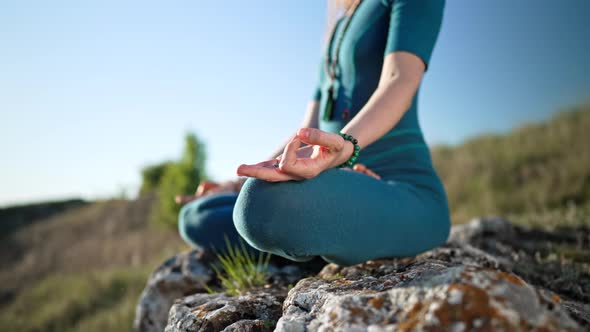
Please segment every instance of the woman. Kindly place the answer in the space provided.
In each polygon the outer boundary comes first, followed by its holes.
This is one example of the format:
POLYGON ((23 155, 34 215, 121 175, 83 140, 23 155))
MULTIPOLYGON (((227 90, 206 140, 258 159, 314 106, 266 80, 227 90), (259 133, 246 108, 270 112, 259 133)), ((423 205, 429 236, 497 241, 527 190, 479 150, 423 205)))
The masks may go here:
POLYGON ((182 208, 179 225, 182 236, 191 243, 203 245, 208 243, 218 248, 224 243, 221 233, 226 233, 234 242, 241 236, 252 248, 302 262, 319 255, 328 262, 346 266, 378 258, 412 256, 443 244, 448 237, 450 222, 446 193, 434 168, 418 122, 417 105, 419 87, 424 73, 427 69, 442 21, 444 0, 354 0, 341 2, 347 9, 344 16, 336 22, 333 32, 320 67, 319 82, 307 110, 304 123, 285 145, 268 160, 252 165, 240 165, 236 174, 248 177, 239 190, 240 181, 227 182, 221 185, 205 183, 199 187, 198 199, 182 208), (354 164, 353 171, 343 165, 354 164))

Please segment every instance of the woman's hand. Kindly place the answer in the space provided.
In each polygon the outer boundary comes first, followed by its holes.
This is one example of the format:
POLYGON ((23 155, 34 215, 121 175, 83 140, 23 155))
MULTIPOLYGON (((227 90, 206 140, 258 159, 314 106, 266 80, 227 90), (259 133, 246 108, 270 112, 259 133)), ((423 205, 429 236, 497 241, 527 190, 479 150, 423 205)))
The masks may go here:
POLYGON ((195 195, 187 196, 177 195, 175 198, 176 203, 181 204, 185 204, 189 202, 208 195, 216 193, 235 193, 239 192, 243 183, 244 179, 239 179, 235 180, 230 180, 219 183, 205 180, 201 181, 196 191, 195 195))
POLYGON ((244 164, 239 166, 237 170, 238 175, 253 177, 271 182, 309 179, 316 176, 325 170, 339 165, 345 162, 352 154, 354 150, 354 144, 345 140, 339 135, 335 133, 326 132, 315 128, 300 128, 294 138, 286 145, 282 155, 276 158, 251 165, 244 164), (302 142, 309 145, 300 148, 302 142))

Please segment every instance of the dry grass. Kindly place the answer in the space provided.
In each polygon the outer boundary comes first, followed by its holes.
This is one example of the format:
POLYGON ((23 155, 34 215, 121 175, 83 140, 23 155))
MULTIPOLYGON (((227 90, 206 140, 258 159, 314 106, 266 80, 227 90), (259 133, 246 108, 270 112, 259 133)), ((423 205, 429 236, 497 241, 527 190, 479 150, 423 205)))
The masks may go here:
POLYGON ((49 218, 28 223, 27 227, 21 227, 5 236, 0 253, 0 282, 2 289, 0 300, 0 330, 19 331, 130 331, 136 303, 151 270, 168 257, 186 248, 177 233, 172 230, 157 227, 149 223, 150 208, 154 201, 154 197, 146 196, 134 201, 116 200, 98 202, 68 210, 60 214, 53 214, 49 218))
POLYGON ((6 249, 0 250, 0 283, 6 289, 19 289, 37 282, 54 273, 82 273, 115 268, 142 267, 149 263, 153 263, 154 258, 172 255, 182 247, 182 241, 176 232, 154 227, 148 223, 149 209, 153 201, 153 197, 144 197, 134 201, 116 200, 100 202, 69 210, 62 214, 55 215, 44 221, 34 223, 30 226, 16 230, 4 243, 6 249))
POLYGON ((458 146, 439 146, 432 149, 433 162, 445 185, 448 194, 453 222, 458 223, 466 222, 474 216, 487 215, 528 214, 563 208, 570 204, 581 206, 590 201, 590 149, 587 142, 590 142, 590 105, 584 105, 558 113, 549 121, 527 125, 512 131, 505 135, 485 135, 469 140, 458 146))

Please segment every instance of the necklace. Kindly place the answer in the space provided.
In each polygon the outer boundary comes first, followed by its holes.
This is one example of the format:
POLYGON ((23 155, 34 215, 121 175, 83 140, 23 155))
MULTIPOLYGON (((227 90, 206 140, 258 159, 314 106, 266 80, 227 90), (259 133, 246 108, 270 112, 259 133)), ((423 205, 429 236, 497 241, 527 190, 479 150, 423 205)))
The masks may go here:
POLYGON ((330 79, 330 85, 328 89, 327 103, 324 111, 323 120, 328 121, 332 118, 335 100, 334 91, 334 82, 336 78, 336 69, 338 61, 339 52, 343 37, 357 8, 360 3, 360 0, 356 0, 346 11, 348 15, 344 16, 349 18, 345 23, 343 30, 337 42, 335 52, 335 57, 331 59, 331 51, 334 37, 335 37, 336 28, 344 17, 340 18, 333 28, 327 49, 327 53, 325 59, 325 69, 330 79))

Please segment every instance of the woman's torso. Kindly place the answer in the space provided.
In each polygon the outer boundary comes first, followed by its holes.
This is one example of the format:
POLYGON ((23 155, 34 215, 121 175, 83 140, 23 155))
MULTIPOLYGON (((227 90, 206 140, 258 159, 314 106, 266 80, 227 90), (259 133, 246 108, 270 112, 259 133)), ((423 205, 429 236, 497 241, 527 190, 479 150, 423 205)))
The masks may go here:
MULTIPOLYGON (((340 46, 334 91, 336 91, 332 120, 323 120, 330 81, 324 68, 325 52, 321 60, 320 89, 321 93, 319 117, 319 129, 331 132, 337 132, 343 128, 350 119, 356 115, 365 104, 377 87, 381 73, 388 30, 391 8, 391 1, 365 0, 359 4, 346 30, 340 46)), ((387 133, 379 139, 362 150, 356 162, 364 164, 376 172, 385 180, 401 180, 421 183, 430 183, 439 187, 439 183, 433 184, 433 180, 439 181, 433 168, 428 147, 425 142, 418 119, 417 110, 418 89, 411 106, 397 124, 387 133)), ((344 17, 336 23, 333 41, 328 46, 333 58, 338 38, 342 37, 343 29, 348 18, 344 17)))

